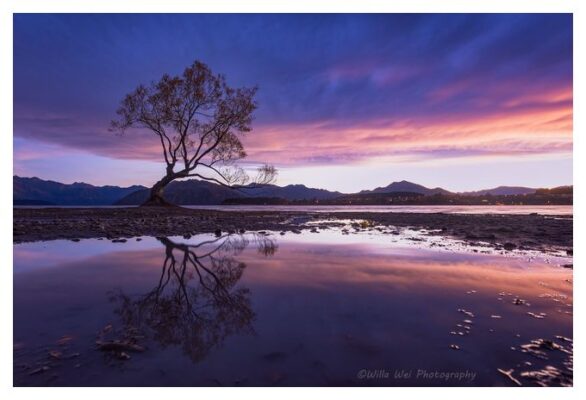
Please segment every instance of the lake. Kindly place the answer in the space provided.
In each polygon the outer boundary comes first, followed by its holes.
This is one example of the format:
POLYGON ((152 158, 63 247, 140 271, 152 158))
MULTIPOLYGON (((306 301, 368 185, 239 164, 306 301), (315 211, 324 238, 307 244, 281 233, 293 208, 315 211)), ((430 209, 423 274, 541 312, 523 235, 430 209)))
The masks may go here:
POLYGON ((572 385, 573 270, 561 266, 573 261, 568 258, 470 248, 454 241, 424 241, 409 234, 396 237, 369 232, 346 234, 336 228, 318 233, 256 234, 156 238, 144 237, 120 243, 95 239, 14 244, 14 386, 469 386, 552 385, 572 385))
POLYGON ((512 206, 508 205, 498 206, 491 205, 481 206, 453 206, 447 205, 429 206, 427 205, 421 206, 312 206, 270 205, 235 205, 229 206, 219 205, 217 206, 184 206, 188 208, 209 210, 232 211, 288 211, 311 212, 361 212, 366 213, 370 212, 419 213, 491 214, 530 214, 535 213, 543 215, 573 215, 573 206, 569 205, 555 206, 512 206))
MULTIPOLYGON (((445 205, 431 206, 427 205, 411 206, 330 206, 326 205, 318 206, 284 205, 183 205, 182 207, 194 209, 228 211, 242 212, 251 211, 282 211, 315 212, 360 212, 367 213, 371 212, 420 213, 490 214, 530 214, 535 213, 543 215, 573 215, 573 205, 518 205, 514 206, 508 205, 497 206, 493 205, 479 206, 464 206, 445 205)), ((81 206, 53 206, 14 206, 14 208, 125 208, 134 206, 95 206, 91 205, 81 206)))

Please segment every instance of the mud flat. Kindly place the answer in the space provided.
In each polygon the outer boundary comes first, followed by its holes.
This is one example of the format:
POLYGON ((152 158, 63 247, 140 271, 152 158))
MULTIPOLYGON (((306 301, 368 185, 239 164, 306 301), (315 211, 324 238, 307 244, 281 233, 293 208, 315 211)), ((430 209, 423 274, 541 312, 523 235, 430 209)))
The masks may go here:
POLYGON ((306 229, 326 229, 351 223, 352 228, 350 233, 367 230, 377 230, 384 234, 394 234, 399 228, 422 229, 429 235, 450 237, 472 244, 480 243, 497 249, 512 250, 516 249, 549 252, 564 252, 572 256, 573 228, 573 218, 569 216, 557 216, 533 214, 529 215, 461 214, 427 213, 372 213, 334 212, 330 213, 257 211, 237 212, 227 212, 207 210, 196 210, 177 207, 161 209, 151 208, 51 208, 33 209, 15 208, 13 222, 14 243, 44 240, 94 238, 118 239, 139 236, 189 236, 199 233, 260 231, 265 230, 295 232, 306 229))

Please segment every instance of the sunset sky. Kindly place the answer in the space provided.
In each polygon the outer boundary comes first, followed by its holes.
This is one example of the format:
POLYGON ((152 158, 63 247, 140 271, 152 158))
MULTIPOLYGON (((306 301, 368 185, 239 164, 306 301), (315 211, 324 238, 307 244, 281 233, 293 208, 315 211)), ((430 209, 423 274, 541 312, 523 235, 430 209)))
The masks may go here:
POLYGON ((279 168, 279 185, 294 183, 347 192, 369 189, 403 179, 457 191, 508 185, 547 187, 572 184, 572 18, 571 14, 481 15, 444 14, 334 15, 46 15, 22 14, 14 16, 14 174, 66 182, 82 181, 94 184, 150 185, 165 172, 155 135, 115 135, 107 129, 123 96, 140 84, 159 79, 163 73, 178 74, 196 59, 206 62, 214 72, 225 74, 230 86, 259 86, 254 129, 244 140, 250 168, 267 161, 279 168))

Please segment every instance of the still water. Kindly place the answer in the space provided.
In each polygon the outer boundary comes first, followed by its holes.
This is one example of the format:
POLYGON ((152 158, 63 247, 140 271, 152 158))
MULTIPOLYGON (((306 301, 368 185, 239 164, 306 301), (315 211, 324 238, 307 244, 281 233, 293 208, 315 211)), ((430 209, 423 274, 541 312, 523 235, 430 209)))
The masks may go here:
MULTIPOLYGON (((432 206, 428 205, 402 206, 334 206, 322 205, 318 206, 288 205, 182 205, 186 208, 206 210, 231 211, 243 212, 254 211, 282 211, 305 212, 354 212, 367 213, 371 212, 382 213, 436 213, 459 214, 528 214, 537 213, 543 215, 566 215, 571 216, 573 212, 573 205, 504 205, 500 206, 494 205, 477 206, 473 205, 444 205, 432 206)), ((17 208, 126 208, 135 206, 74 206, 45 205, 41 206, 13 206, 17 208)))
POLYGON ((345 235, 333 229, 322 233, 210 236, 129 239, 126 243, 112 243, 106 240, 56 241, 14 245, 14 385, 19 386, 316 386, 329 385, 436 386, 488 386, 529 385, 567 385, 572 383, 572 270, 558 265, 568 261, 520 255, 511 256, 439 249, 372 234, 345 235))
POLYGON ((537 213, 543 215, 572 215, 573 211, 573 206, 569 205, 559 205, 551 206, 535 205, 519 206, 501 205, 503 206, 491 205, 482 206, 466 205, 461 206, 453 205, 445 205, 431 206, 427 205, 419 206, 325 206, 260 205, 219 205, 215 206, 186 206, 186 208, 228 211, 287 211, 310 212, 357 212, 366 213, 370 212, 393 213, 436 213, 459 214, 528 214, 537 213))

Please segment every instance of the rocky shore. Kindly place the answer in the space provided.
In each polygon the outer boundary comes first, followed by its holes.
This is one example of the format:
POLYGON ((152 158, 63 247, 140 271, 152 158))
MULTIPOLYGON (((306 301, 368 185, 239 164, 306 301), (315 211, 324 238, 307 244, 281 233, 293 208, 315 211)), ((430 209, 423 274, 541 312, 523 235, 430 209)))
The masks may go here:
POLYGON ((471 244, 485 243, 497 249, 514 250, 563 251, 571 256, 573 252, 573 220, 571 216, 518 215, 419 213, 370 213, 348 212, 317 213, 292 211, 286 212, 229 212, 189 209, 176 207, 159 209, 155 208, 41 208, 37 209, 15 208, 13 222, 13 242, 17 243, 43 240, 95 238, 119 239, 140 236, 189 236, 199 233, 238 232, 261 231, 298 232, 305 229, 326 229, 346 225, 349 219, 355 221, 351 231, 376 230, 389 235, 399 228, 425 229, 428 234, 459 239, 471 244))

